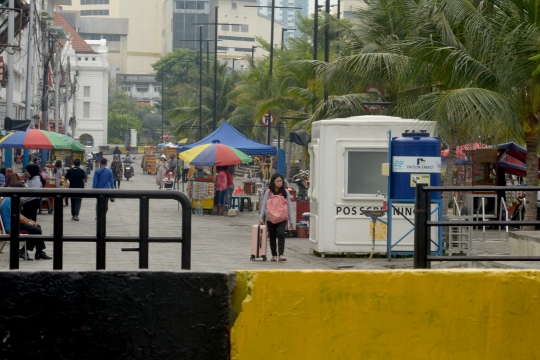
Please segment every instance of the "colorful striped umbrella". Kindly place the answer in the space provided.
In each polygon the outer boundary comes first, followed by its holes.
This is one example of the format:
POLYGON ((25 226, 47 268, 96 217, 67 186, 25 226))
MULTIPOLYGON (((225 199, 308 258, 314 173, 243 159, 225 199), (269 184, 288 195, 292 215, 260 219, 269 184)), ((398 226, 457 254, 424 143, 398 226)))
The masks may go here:
POLYGON ((185 151, 179 154, 179 157, 183 160, 194 166, 213 166, 215 165, 220 166, 235 165, 243 163, 248 163, 252 161, 252 158, 239 150, 229 146, 217 143, 201 145, 185 151))
POLYGON ((0 148, 13 148, 36 149, 69 149, 70 145, 65 141, 56 133, 35 129, 29 129, 29 130, 12 133, 0 140, 0 148))
POLYGON ((86 150, 85 146, 78 141, 66 135, 58 133, 53 133, 56 135, 62 138, 69 146, 71 150, 81 152, 86 150))

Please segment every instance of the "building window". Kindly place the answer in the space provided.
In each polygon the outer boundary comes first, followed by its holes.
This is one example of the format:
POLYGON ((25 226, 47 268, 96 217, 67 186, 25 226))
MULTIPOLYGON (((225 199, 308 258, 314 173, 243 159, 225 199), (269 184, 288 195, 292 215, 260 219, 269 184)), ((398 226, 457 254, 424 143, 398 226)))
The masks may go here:
POLYGON ((105 39, 109 42, 118 41, 120 41, 121 37, 121 35, 113 34, 107 34, 87 33, 80 33, 81 37, 85 40, 98 40, 105 39))
POLYGON ((242 26, 241 24, 241 32, 249 32, 249 26, 247 24, 243 24, 242 26))
POLYGON ((160 87, 154 87, 154 91, 155 93, 159 93, 160 91, 160 87))
POLYGON ((197 1, 197 9, 199 10, 203 10, 208 9, 208 2, 199 1, 198 3, 197 1))
POLYGON ((244 37, 234 36, 218 35, 218 39, 227 40, 242 41, 251 42, 255 42, 255 38, 251 37, 244 37))
POLYGON ((236 10, 237 8, 237 4, 236 3, 232 3, 232 10, 236 10))
POLYGON ((123 91, 128 92, 130 92, 131 88, 131 86, 127 85, 122 85, 121 87, 123 91))
POLYGON ((222 31, 229 31, 229 25, 225 24, 223 24, 221 28, 222 31))
POLYGON ((84 97, 90 97, 90 86, 84 86, 84 97))
POLYGON ((141 87, 137 86, 137 92, 141 93, 145 93, 148 92, 149 88, 147 87, 141 87))
POLYGON ((239 32, 240 30, 240 25, 232 25, 232 31, 235 32, 239 32))
POLYGON ((81 0, 80 3, 82 5, 94 5, 109 4, 109 0, 81 0))
POLYGON ((99 10, 81 10, 80 12, 80 16, 109 16, 109 10, 101 9, 99 10))
POLYGON ((84 102, 83 105, 83 118, 90 118, 90 102, 84 102))
POLYGON ((381 163, 387 161, 388 157, 387 152, 381 151, 358 151, 351 149, 346 149, 345 152, 347 167, 345 171, 345 187, 346 191, 345 196, 364 196, 368 195, 372 196, 387 189, 388 183, 388 177, 381 175, 380 168, 381 163))
POLYGON ((195 1, 186 1, 185 4, 185 9, 190 9, 192 10, 197 9, 197 2, 195 1))
POLYGON ((176 1, 175 4, 175 9, 184 9, 184 1, 176 1))

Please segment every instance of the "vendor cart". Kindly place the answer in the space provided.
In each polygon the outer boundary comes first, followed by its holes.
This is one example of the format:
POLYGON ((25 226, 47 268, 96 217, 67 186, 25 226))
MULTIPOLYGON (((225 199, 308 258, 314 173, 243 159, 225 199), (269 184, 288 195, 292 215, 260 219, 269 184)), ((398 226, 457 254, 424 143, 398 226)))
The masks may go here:
POLYGON ((155 154, 155 147, 153 146, 145 146, 145 151, 146 169, 145 169, 147 174, 151 174, 155 175, 157 170, 156 167, 157 164, 155 154))
POLYGON ((208 211, 208 213, 212 213, 214 208, 215 187, 213 181, 205 181, 205 179, 197 179, 193 180, 188 180, 187 193, 189 199, 190 199, 192 207, 192 212, 195 212, 196 207, 199 201, 201 201, 204 210, 208 211))

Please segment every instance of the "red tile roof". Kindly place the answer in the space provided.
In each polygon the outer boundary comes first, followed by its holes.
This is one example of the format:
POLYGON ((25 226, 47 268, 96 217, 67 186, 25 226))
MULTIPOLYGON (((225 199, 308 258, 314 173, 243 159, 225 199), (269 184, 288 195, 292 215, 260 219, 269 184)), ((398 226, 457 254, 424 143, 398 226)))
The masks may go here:
MULTIPOLYGON (((63 27, 66 33, 70 37, 72 46, 76 53, 96 53, 83 39, 76 31, 64 18, 61 14, 55 11, 54 14, 54 25, 63 27)), ((61 40, 62 47, 65 44, 66 40, 61 40)))

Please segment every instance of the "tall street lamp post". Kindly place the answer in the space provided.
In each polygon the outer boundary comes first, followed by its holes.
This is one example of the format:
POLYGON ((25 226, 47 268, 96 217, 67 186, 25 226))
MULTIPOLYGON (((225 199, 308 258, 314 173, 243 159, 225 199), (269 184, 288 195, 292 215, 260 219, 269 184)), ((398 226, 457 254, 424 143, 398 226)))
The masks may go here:
POLYGON ((215 19, 214 23, 192 23, 192 25, 215 25, 215 41, 216 41, 214 49, 214 77, 213 100, 213 130, 217 129, 216 128, 217 120, 217 61, 218 63, 217 54, 218 28, 219 25, 241 25, 243 24, 218 23, 218 12, 219 6, 215 6, 215 19))
MULTIPOLYGON (((271 29, 270 52, 269 77, 269 84, 271 83, 273 74, 273 62, 274 40, 274 34, 275 12, 275 8, 296 9, 303 9, 299 7, 284 7, 275 5, 275 0, 272 0, 271 6, 246 5, 244 7, 268 8, 272 8, 271 15, 271 29)), ((268 130, 267 135, 267 144, 271 146, 271 121, 272 115, 271 111, 268 111, 268 119, 267 126, 268 130)))
POLYGON ((284 48, 285 35, 284 37, 284 35, 286 31, 293 31, 297 29, 293 28, 282 28, 281 46, 281 50, 285 49, 284 48))
POLYGON ((252 46, 252 52, 251 50, 252 56, 252 60, 254 60, 255 47, 256 48, 258 48, 258 46, 252 46))
POLYGON ((232 61, 232 70, 235 70, 235 61, 238 61, 243 59, 241 58, 233 58, 232 61))

